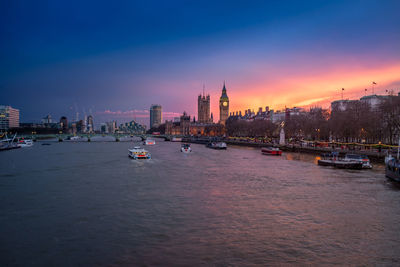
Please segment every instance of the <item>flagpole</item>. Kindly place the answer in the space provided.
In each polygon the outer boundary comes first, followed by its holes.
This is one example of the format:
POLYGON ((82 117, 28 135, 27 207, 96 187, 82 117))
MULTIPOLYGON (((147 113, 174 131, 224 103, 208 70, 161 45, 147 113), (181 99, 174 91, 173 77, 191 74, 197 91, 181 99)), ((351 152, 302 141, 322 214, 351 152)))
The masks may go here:
POLYGON ((373 81, 372 84, 372 94, 374 94, 374 88, 377 83, 373 81))

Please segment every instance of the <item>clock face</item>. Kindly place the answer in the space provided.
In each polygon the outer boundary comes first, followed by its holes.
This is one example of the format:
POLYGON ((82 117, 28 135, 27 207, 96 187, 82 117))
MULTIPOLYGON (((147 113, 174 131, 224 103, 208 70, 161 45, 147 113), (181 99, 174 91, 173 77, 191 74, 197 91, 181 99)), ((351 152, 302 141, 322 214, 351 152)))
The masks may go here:
POLYGON ((224 105, 226 107, 228 104, 225 100, 223 103, 223 107, 224 105))

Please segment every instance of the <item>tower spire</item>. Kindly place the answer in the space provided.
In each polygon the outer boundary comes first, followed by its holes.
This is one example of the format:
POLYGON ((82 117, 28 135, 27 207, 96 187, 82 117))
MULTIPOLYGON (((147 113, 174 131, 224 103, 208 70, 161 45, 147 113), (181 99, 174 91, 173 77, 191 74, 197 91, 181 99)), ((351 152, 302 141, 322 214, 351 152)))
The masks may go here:
POLYGON ((203 96, 205 96, 205 84, 203 82, 203 96))

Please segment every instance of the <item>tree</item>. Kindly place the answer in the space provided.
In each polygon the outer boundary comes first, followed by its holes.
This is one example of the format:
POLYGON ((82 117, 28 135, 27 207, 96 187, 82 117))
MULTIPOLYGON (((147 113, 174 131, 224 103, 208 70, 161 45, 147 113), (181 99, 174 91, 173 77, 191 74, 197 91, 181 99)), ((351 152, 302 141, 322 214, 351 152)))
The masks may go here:
POLYGON ((400 96, 389 96, 388 98, 381 103, 379 107, 381 114, 383 130, 385 134, 389 139, 390 144, 393 144, 393 140, 395 136, 400 134, 400 96))

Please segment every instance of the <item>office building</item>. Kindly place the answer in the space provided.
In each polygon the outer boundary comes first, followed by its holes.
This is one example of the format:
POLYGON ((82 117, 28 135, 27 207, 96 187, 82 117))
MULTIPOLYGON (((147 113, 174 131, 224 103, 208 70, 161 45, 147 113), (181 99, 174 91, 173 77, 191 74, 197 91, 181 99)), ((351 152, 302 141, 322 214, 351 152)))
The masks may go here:
POLYGON ((0 131, 5 131, 11 128, 15 128, 19 127, 19 110, 15 109, 10 106, 8 106, 0 105, 0 131))
POLYGON ((162 109, 161 105, 157 105, 153 104, 155 105, 151 105, 150 110, 150 128, 156 127, 160 125, 162 122, 162 109))

